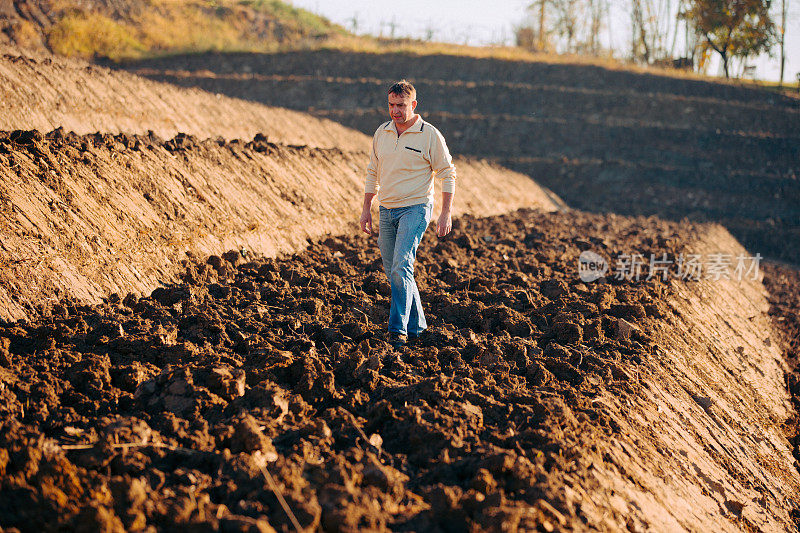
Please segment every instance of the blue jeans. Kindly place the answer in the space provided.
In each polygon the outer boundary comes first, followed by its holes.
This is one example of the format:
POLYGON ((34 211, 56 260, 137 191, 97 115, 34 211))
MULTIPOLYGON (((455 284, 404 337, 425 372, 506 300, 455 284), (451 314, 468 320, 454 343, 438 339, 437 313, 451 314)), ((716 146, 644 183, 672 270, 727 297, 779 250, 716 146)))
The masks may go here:
POLYGON ((378 242, 381 254, 384 270, 390 282, 391 290, 391 302, 388 328, 391 333, 419 335, 427 326, 417 285, 414 278, 414 267, 419 244, 432 216, 433 204, 417 204, 411 206, 388 209, 382 206, 379 209, 380 214, 378 242))

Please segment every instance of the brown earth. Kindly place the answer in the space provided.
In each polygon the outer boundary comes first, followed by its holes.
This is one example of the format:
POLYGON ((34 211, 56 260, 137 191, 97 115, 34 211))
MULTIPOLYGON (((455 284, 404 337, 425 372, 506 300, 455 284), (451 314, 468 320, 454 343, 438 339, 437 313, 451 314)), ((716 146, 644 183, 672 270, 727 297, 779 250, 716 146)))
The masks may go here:
POLYGON ((449 239, 427 235, 419 253, 418 281, 429 312, 432 334, 419 345, 394 352, 380 339, 388 311, 388 290, 375 243, 365 236, 330 238, 295 256, 250 260, 235 252, 189 266, 182 283, 156 290, 149 298, 113 297, 100 307, 87 307, 64 301, 38 322, 2 328, 3 445, 0 515, 6 528, 104 530, 174 529, 255 531, 288 530, 292 524, 269 486, 274 483, 301 527, 328 530, 607 530, 780 531, 793 529, 800 481, 784 425, 791 409, 784 387, 779 340, 763 313, 767 305, 760 281, 617 280, 613 275, 582 284, 574 272, 578 252, 591 247, 612 260, 622 253, 741 252, 742 248, 720 227, 683 225, 651 219, 528 210, 486 219, 461 217, 449 239))
MULTIPOLYGON (((764 285, 769 293, 769 299, 770 307, 769 314, 775 329, 783 335, 784 353, 784 360, 789 369, 786 378, 786 385, 791 396, 794 409, 793 419, 790 423, 794 428, 794 435, 792 441, 795 457, 800 462, 800 416, 796 413, 800 412, 800 270, 787 265, 771 263, 764 264, 764 285)), ((800 521, 800 515, 795 515, 795 519, 800 521)))
MULTIPOLYGON (((93 304, 111 292, 148 294, 157 286, 177 279, 183 261, 220 253, 233 248, 268 256, 301 249, 324 234, 349 232, 356 224, 363 196, 363 174, 369 154, 362 152, 272 144, 259 134, 250 142, 199 139, 181 134, 166 142, 154 135, 98 134, 81 136, 56 130, 46 136, 36 131, 0 132, 0 277, 0 318, 7 320, 33 316, 41 309, 68 295, 93 304)), ((458 189, 454 213, 494 214, 525 206, 555 209, 557 199, 531 182, 528 177, 479 160, 457 159, 458 189)))

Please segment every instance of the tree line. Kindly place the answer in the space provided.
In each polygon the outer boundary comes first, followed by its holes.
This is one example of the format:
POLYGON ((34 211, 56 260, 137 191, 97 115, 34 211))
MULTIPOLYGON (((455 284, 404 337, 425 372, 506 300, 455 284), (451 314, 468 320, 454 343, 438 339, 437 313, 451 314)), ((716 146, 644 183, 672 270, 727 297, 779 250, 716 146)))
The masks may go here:
MULTIPOLYGON (((780 53, 780 83, 784 78, 785 54, 784 40, 789 0, 782 0, 774 6, 771 0, 621 0, 629 17, 628 34, 630 41, 621 47, 627 48, 630 60, 643 64, 702 70, 714 53, 719 56, 725 76, 730 78, 734 61, 744 69, 748 59, 765 52, 771 53, 777 45, 780 53)), ((536 0, 527 6, 527 20, 515 29, 516 44, 535 51, 597 55, 607 55, 620 46, 612 42, 620 28, 612 28, 611 0, 536 0)))

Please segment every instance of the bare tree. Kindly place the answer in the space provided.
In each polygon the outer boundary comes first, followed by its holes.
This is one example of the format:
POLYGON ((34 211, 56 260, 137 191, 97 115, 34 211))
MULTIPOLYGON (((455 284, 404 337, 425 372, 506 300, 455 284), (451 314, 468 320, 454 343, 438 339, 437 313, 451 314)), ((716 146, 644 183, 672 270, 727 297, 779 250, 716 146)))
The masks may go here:
POLYGON ((546 51, 551 48, 550 37, 552 30, 548 28, 548 25, 551 13, 554 9, 553 0, 536 0, 526 8, 529 19, 533 22, 528 26, 531 28, 535 42, 531 48, 540 51, 546 51))
POLYGON ((611 0, 537 0, 526 7, 526 22, 514 28, 517 45, 537 51, 554 51, 562 53, 579 53, 597 55, 603 50, 601 36, 609 21, 609 4, 611 0))
POLYGON ((651 58, 651 52, 643 10, 642 4, 642 0, 631 0, 632 40, 632 57, 635 61, 638 59, 645 63, 649 63, 651 58))
POLYGON ((353 17, 347 20, 349 22, 351 29, 352 33, 357 33, 359 27, 359 23, 358 12, 354 13, 353 17))
POLYGON ((526 19, 521 25, 514 28, 515 37, 517 45, 531 50, 543 52, 552 50, 553 46, 551 42, 551 37, 554 32, 552 28, 548 27, 549 22, 555 19, 554 12, 553 0, 537 0, 526 7, 526 19))
POLYGON ((785 33, 789 0, 781 0, 781 20, 779 30, 780 58, 780 70, 779 85, 783 86, 785 63, 785 33))
POLYGON ((557 34, 562 41, 563 51, 570 53, 575 51, 575 43, 577 35, 579 31, 579 9, 582 7, 580 3, 572 0, 552 0, 557 16, 555 27, 557 34))
POLYGON ((587 51, 592 54, 597 55, 600 50, 600 34, 602 30, 602 23, 603 17, 607 8, 607 4, 606 0, 588 0, 588 8, 590 19, 586 44, 587 51))
POLYGON ((436 33, 436 29, 433 24, 430 20, 424 31, 424 41, 428 42, 432 41, 436 33))
POLYGON ((547 5, 547 0, 538 0, 529 6, 529 9, 535 9, 538 13, 538 50, 545 50, 546 39, 545 16, 547 5))
POLYGON ((554 21, 552 29, 558 41, 558 47, 562 52, 573 53, 598 54, 601 48, 600 43, 600 36, 603 26, 603 21, 608 5, 607 0, 550 0, 552 8, 552 17, 554 21))
MULTIPOLYGON (((632 59, 645 63, 657 62, 666 64, 672 61, 678 30, 679 21, 677 17, 680 9, 673 6, 673 0, 630 0, 632 37, 631 48, 632 59), (672 44, 670 45, 670 35, 672 35, 672 44)), ((678 0, 679 4, 684 0, 678 0)))

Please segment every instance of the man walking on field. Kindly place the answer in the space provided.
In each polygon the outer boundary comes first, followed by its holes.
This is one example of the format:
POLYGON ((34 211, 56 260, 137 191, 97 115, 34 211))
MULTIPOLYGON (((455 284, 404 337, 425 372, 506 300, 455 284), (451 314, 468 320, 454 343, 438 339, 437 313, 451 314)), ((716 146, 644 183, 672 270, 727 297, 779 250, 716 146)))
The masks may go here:
POLYGON ((374 134, 370 159, 367 170, 363 208, 360 220, 361 230, 368 234, 373 232, 371 208, 373 199, 377 193, 380 213, 378 242, 385 271, 391 286, 391 304, 388 327, 390 344, 396 348, 405 344, 408 337, 418 338, 427 327, 418 289, 414 277, 414 267, 418 246, 431 219, 434 201, 434 176, 441 180, 442 192, 442 210, 437 222, 437 234, 441 237, 447 235, 452 227, 451 210, 455 187, 456 171, 442 134, 414 111, 417 105, 415 88, 407 80, 401 80, 388 89, 388 106, 391 120, 381 125, 374 134))

